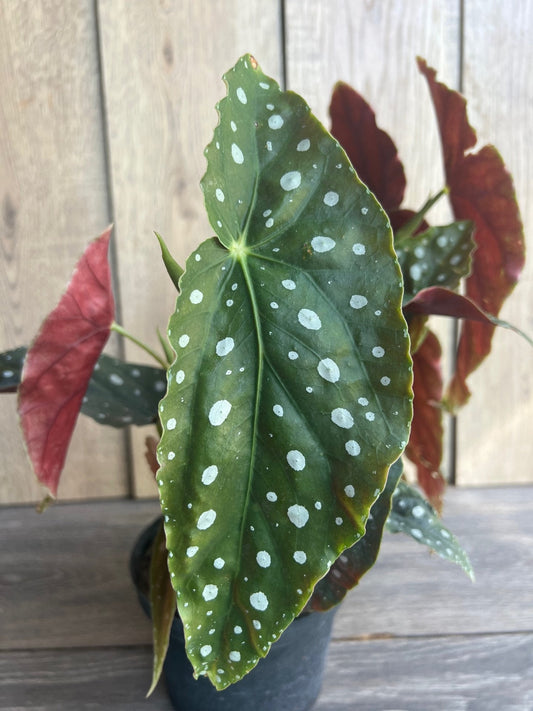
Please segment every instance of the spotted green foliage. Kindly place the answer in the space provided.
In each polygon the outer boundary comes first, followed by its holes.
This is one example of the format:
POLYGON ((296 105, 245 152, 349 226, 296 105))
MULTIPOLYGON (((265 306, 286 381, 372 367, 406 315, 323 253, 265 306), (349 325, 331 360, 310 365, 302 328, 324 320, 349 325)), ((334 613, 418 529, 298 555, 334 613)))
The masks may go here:
POLYGON ((21 347, 0 353, 0 392, 15 392, 20 382, 21 374, 25 356, 27 351, 26 347, 21 347))
POLYGON ((373 505, 369 514, 364 536, 352 546, 344 551, 335 562, 328 573, 317 584, 313 594, 307 604, 308 609, 320 611, 325 611, 340 603, 348 591, 357 585, 362 576, 373 566, 376 561, 380 548, 383 530, 391 509, 391 501, 392 497, 403 471, 402 461, 400 459, 390 467, 385 488, 373 505))
POLYGON ((116 427, 121 427, 132 424, 137 425, 144 425, 152 423, 157 419, 157 406, 166 388, 165 373, 161 368, 128 363, 103 354, 99 359, 91 377, 83 402, 81 411, 98 422, 116 427))
POLYGON ((343 151, 296 94, 283 92, 247 55, 225 76, 229 95, 219 103, 220 122, 207 149, 208 168, 202 182, 208 216, 219 238, 205 241, 187 262, 176 310, 169 323, 169 339, 178 356, 168 372, 169 387, 159 409, 163 434, 158 454, 161 467, 158 476, 169 554, 169 566, 185 630, 187 650, 197 674, 205 674, 222 689, 252 668, 305 605, 315 585, 342 552, 362 536, 370 508, 385 486, 388 468, 405 447, 411 413, 411 365, 406 325, 401 314, 402 284, 387 217, 366 187, 358 180, 343 151))
POLYGON ((405 287, 404 302, 407 302, 423 289, 432 286, 439 286, 454 290, 459 286, 460 280, 469 273, 471 265, 471 256, 475 246, 472 236, 474 223, 463 221, 439 227, 432 227, 417 235, 403 239, 396 243, 396 250, 404 277, 405 287))
MULTIPOLYGON (((157 406, 166 387, 165 373, 162 369, 130 363, 102 354, 96 364, 81 406, 81 412, 100 423, 117 427, 123 427, 130 424, 145 425, 153 423, 157 418, 157 406)), ((0 354, 0 392, 15 391, 19 384, 26 350, 25 346, 0 354)))
POLYGON ((404 482, 400 482, 393 496, 392 508, 386 527, 393 533, 402 532, 413 537, 416 541, 429 547, 441 557, 459 565, 473 581, 474 577, 473 569, 467 554, 450 531, 443 526, 437 513, 429 503, 418 490, 404 482))

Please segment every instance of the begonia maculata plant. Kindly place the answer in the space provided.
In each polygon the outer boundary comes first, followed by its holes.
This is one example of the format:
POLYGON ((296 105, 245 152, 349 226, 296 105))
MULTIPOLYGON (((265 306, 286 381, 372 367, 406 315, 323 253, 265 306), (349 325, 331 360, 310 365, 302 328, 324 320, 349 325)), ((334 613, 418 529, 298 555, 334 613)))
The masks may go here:
POLYGON ((79 412, 113 427, 158 424, 159 439, 148 438, 148 455, 160 495, 163 522, 153 548, 151 575, 155 649, 154 684, 159 676, 176 607, 185 629, 187 651, 196 675, 206 675, 219 690, 246 675, 301 611, 323 611, 337 604, 376 560, 384 527, 405 533, 472 573, 468 557, 439 519, 445 482, 441 473, 443 409, 453 410, 468 400, 467 378, 488 354, 498 312, 516 282, 524 262, 524 238, 511 178, 492 145, 471 153, 477 139, 467 120, 465 99, 436 80, 435 72, 419 59, 435 107, 441 138, 446 182, 419 212, 402 207, 406 178, 393 140, 378 127, 372 109, 350 86, 337 84, 331 101, 331 134, 320 124, 302 98, 264 75, 254 58, 247 54, 224 76, 228 94, 218 103, 219 121, 206 152, 207 168, 201 184, 214 236, 198 245, 182 270, 159 235, 164 263, 178 293, 160 355, 145 346, 158 362, 154 367, 123 362, 102 352, 112 330, 131 337, 115 320, 108 251, 110 227, 87 247, 57 308, 49 315, 29 349, 19 348, 0 355, 2 390, 18 389, 20 420, 28 452, 37 476, 54 497, 79 412), (442 382, 439 341, 426 322, 432 313, 462 319, 454 375, 446 388, 442 382), (430 227, 428 209, 443 195, 449 199, 455 222, 430 227), (419 487, 408 484, 402 475, 402 454, 415 462, 419 487))

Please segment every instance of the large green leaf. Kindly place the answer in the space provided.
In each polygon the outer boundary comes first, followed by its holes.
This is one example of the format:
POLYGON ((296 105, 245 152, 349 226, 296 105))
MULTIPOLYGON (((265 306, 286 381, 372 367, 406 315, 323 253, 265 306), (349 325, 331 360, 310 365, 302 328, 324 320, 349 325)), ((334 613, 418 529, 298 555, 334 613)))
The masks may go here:
POLYGON ((388 469, 406 445, 411 414, 411 365, 406 325, 401 314, 402 284, 387 218, 369 190, 358 180, 343 151, 296 94, 283 92, 247 55, 225 77, 229 94, 219 105, 220 122, 206 153, 209 166, 202 182, 208 215, 219 239, 208 240, 188 259, 176 308, 169 325, 169 339, 178 356, 169 371, 168 391, 159 408, 163 434, 158 454, 161 467, 158 476, 171 575, 186 633, 187 651, 197 674, 205 674, 221 689, 251 669, 305 605, 317 581, 325 575, 339 554, 362 536, 370 508, 385 486, 388 469))

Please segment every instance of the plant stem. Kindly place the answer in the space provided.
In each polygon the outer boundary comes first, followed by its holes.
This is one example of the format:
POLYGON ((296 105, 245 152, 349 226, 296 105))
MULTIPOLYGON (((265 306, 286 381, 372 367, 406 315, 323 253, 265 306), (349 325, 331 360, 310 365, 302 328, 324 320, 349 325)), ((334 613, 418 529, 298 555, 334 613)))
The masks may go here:
POLYGON ((153 358, 166 370, 168 366, 162 358, 153 350, 148 346, 136 338, 128 332, 121 326, 114 321, 111 326, 111 330, 130 340, 142 349, 153 358))
POLYGON ((449 188, 446 186, 435 195, 428 199, 419 212, 415 214, 412 218, 405 223, 400 230, 398 230, 395 236, 395 246, 397 247, 403 240, 407 240, 411 238, 422 223, 426 214, 440 198, 449 193, 449 188))

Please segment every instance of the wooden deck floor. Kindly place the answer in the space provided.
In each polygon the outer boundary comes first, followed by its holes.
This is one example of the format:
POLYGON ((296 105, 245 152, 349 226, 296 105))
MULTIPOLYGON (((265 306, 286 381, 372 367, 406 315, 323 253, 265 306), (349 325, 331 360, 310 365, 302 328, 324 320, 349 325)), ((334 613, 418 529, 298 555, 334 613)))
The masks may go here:
MULTIPOLYGON (((429 554, 403 535, 386 535, 379 562, 348 597, 337 616, 323 691, 314 711, 531 711, 533 707, 533 487, 449 491, 444 520, 469 551, 478 579, 473 585, 459 569, 429 554)), ((139 607, 128 574, 128 553, 139 529, 157 515, 156 502, 117 501, 59 505, 40 516, 28 507, 0 509, 0 710, 76 711, 94 709, 140 711, 171 710, 163 684, 149 700, 143 699, 149 684, 151 663, 150 628, 139 607)))

